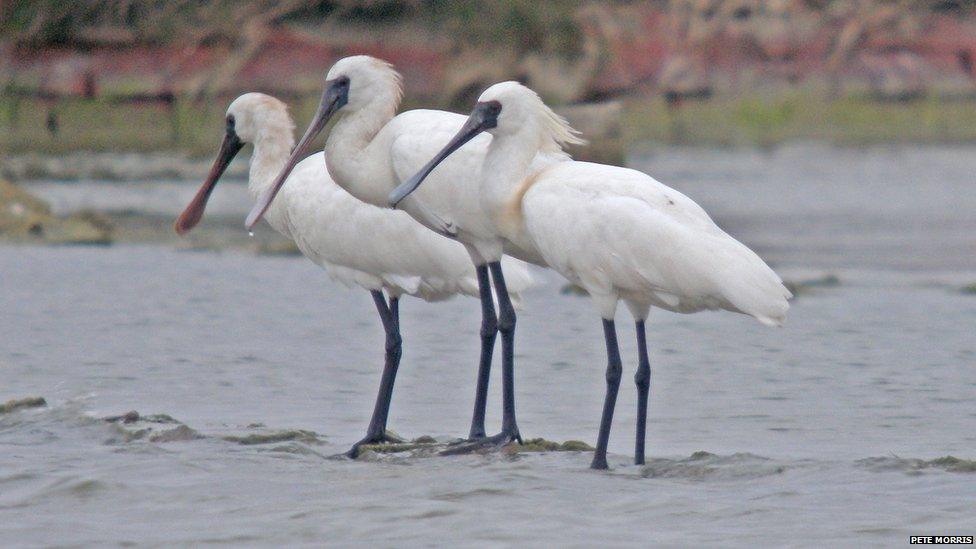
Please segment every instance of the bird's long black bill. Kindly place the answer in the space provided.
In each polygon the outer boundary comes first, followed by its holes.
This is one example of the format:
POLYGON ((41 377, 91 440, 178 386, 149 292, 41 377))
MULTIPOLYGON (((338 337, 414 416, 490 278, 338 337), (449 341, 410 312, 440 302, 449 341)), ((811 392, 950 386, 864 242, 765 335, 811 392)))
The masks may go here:
POLYGON ((291 154, 285 166, 271 185, 259 198, 246 218, 245 227, 250 231, 259 222, 270 206, 292 171, 299 161, 303 159, 312 142, 328 123, 332 116, 344 103, 341 96, 336 94, 333 87, 328 82, 321 101, 314 116, 302 138, 291 154))
POLYGON ((388 200, 391 207, 396 208, 398 204, 415 191, 436 167, 455 151, 486 129, 481 113, 476 109, 467 120, 460 130, 442 150, 418 172, 400 185, 390 193, 388 200))
POLYGON ((197 225, 202 218, 209 199, 219 179, 233 159, 243 146, 243 144, 235 132, 228 131, 223 138, 218 154, 206 179, 194 197, 175 222, 174 229, 180 235, 184 235, 197 225))

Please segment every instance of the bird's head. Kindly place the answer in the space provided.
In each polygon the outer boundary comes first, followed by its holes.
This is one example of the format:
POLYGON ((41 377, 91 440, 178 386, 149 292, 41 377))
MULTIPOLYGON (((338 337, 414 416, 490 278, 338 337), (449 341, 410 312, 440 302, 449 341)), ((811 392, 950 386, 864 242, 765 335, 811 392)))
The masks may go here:
POLYGON ((467 120, 452 140, 419 172, 396 188, 389 196, 389 205, 394 208, 404 199, 417 189, 423 181, 437 165, 466 143, 482 132, 488 132, 496 138, 518 139, 520 144, 534 152, 538 151, 554 154, 563 154, 562 147, 568 144, 581 144, 586 143, 566 121, 550 109, 534 91, 517 82, 508 81, 493 85, 482 93, 467 120))
POLYGON ((174 227, 175 231, 182 236, 194 228, 202 218, 209 198, 218 181, 232 160, 245 144, 258 142, 269 135, 275 135, 285 132, 290 137, 293 127, 284 103, 268 95, 257 93, 247 93, 234 100, 227 109, 224 121, 224 135, 216 158, 209 174, 197 193, 176 221, 174 227))
POLYGON ((347 112, 357 111, 366 108, 382 108, 395 110, 402 96, 401 78, 391 64, 380 59, 366 55, 358 55, 341 59, 334 64, 327 73, 325 86, 327 92, 331 87, 336 88, 330 99, 343 102, 342 111, 347 112))
POLYGON ((234 132, 243 144, 259 142, 267 136, 279 135, 284 132, 290 135, 294 129, 294 125, 289 116, 287 106, 281 101, 271 96, 260 93, 246 93, 235 99, 228 107, 225 117, 229 130, 232 125, 234 132))
POLYGON ((336 113, 349 113, 361 111, 374 112, 378 115, 392 117, 400 101, 401 93, 400 76, 389 63, 370 56, 361 55, 339 59, 328 72, 319 106, 303 136, 294 150, 285 167, 270 187, 259 199, 248 215, 245 225, 250 230, 261 219, 297 162, 304 157, 311 144, 336 113))
MULTIPOLYGON (((565 119, 548 107, 535 91, 515 81, 507 81, 492 85, 481 94, 469 118, 469 122, 479 116, 483 130, 495 136, 524 135, 527 139, 538 138, 538 149, 547 152, 560 152, 563 146, 584 144, 585 140, 579 137, 579 132, 572 128, 565 119)), ((528 146, 535 146, 536 142, 530 142, 528 146)))

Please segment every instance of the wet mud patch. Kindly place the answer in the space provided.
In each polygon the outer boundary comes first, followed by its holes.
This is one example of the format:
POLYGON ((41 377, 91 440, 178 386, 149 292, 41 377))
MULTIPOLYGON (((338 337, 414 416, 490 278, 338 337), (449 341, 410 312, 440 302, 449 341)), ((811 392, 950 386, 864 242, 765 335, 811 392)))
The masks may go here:
POLYGON ((584 442, 576 440, 570 440, 560 443, 539 438, 525 440, 523 445, 511 445, 514 451, 519 453, 528 452, 551 452, 556 451, 565 452, 578 451, 576 452, 590 451, 594 451, 595 448, 584 442))
POLYGON ((250 433, 243 435, 228 435, 220 437, 224 441, 231 442, 246 446, 272 444, 286 442, 296 442, 319 445, 325 443, 318 434, 311 431, 298 429, 292 430, 275 431, 252 427, 252 429, 261 429, 261 432, 250 433))
POLYGON ((49 204, 20 187, 0 179, 0 240, 23 243, 74 244, 111 244, 113 227, 110 221, 105 217, 92 211, 81 211, 66 217, 54 215, 49 204))
POLYGON ((640 473, 643 478, 655 478, 678 479, 698 481, 711 480, 732 480, 753 479, 782 474, 787 470, 786 465, 768 458, 749 453, 737 453, 725 456, 713 454, 705 451, 699 451, 686 458, 671 459, 667 458, 652 458, 647 460, 640 473))
POLYGON ((826 274, 822 276, 783 281, 784 286, 793 294, 794 299, 802 295, 807 295, 825 289, 831 289, 841 286, 841 280, 837 275, 831 274, 826 274))
POLYGON ((145 440, 155 443, 165 443, 195 440, 205 438, 203 435, 181 422, 166 414, 156 414, 143 416, 134 410, 120 415, 110 416, 102 418, 104 422, 112 425, 117 436, 109 439, 106 443, 126 443, 141 440, 145 440))
POLYGON ((109 443, 145 440, 154 443, 167 443, 189 441, 203 439, 216 439, 244 446, 259 446, 277 444, 276 449, 290 453, 303 453, 295 449, 295 445, 324 445, 323 437, 312 431, 298 429, 284 430, 267 429, 263 424, 253 424, 248 426, 240 433, 206 436, 182 422, 166 414, 142 415, 134 410, 124 414, 102 418, 102 421, 113 425, 119 438, 110 440, 109 443), (281 443, 291 443, 281 447, 281 443))
POLYGON ((542 438, 526 439, 523 444, 511 443, 500 445, 484 445, 472 444, 462 439, 438 439, 425 435, 410 441, 364 445, 360 447, 360 453, 356 460, 367 461, 399 460, 412 458, 445 457, 457 455, 485 455, 496 454, 504 456, 515 456, 525 453, 567 452, 580 452, 593 451, 593 447, 582 441, 572 440, 561 442, 552 441, 542 438))
POLYGON ((401 441, 370 444, 365 444, 359 447, 359 452, 355 460, 369 462, 377 462, 381 461, 396 462, 414 458, 421 458, 436 457, 444 450, 462 441, 458 439, 437 439, 428 435, 424 435, 411 440, 403 440, 397 436, 401 441))
POLYGON ((930 460, 926 460, 914 458, 902 458, 897 456, 875 457, 858 460, 856 464, 860 467, 873 472, 900 472, 914 476, 923 474, 927 472, 940 471, 955 473, 976 473, 976 460, 964 459, 950 455, 930 460))
POLYGON ((46 400, 42 397, 33 396, 19 399, 12 399, 0 404, 0 414, 5 414, 24 409, 43 407, 47 405, 46 400))

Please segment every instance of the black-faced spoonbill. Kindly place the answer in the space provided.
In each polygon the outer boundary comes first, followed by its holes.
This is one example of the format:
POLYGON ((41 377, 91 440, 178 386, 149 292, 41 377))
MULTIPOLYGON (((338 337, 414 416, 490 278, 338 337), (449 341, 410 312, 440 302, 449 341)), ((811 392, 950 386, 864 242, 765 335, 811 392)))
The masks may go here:
MULTIPOLYGON (((399 300, 402 295, 412 295, 428 301, 443 300, 457 294, 478 296, 478 279, 463 246, 424 228, 405 213, 362 203, 340 188, 330 178, 323 156, 321 152, 299 162, 290 175, 287 188, 267 213, 267 221, 281 234, 293 240, 307 258, 325 269, 332 278, 347 286, 357 286, 370 290, 386 334, 385 364, 379 391, 366 436, 352 447, 349 453, 354 458, 361 444, 387 441, 386 426, 394 383, 401 355, 401 339, 399 327, 399 300)), ((256 198, 270 186, 289 158, 294 142, 292 121, 283 102, 266 95, 250 92, 234 100, 227 110, 225 135, 211 172, 196 195, 176 222, 175 231, 184 235, 200 221, 210 195, 223 172, 239 150, 247 143, 253 143, 248 190, 256 198)), ((514 298, 532 282, 524 264, 506 260, 505 268, 514 298)))
MULTIPOLYGON (((328 72, 320 106, 284 171, 256 204, 247 221, 248 228, 257 222, 285 181, 290 169, 334 114, 338 118, 328 137, 324 152, 330 173, 337 184, 362 201, 387 208, 388 193, 417 170, 456 133, 466 119, 464 115, 434 110, 413 110, 395 116, 401 97, 400 75, 387 63, 369 56, 355 56, 338 60, 328 72)), ((475 408, 469 437, 487 444, 521 440, 515 413, 514 380, 514 353, 515 313, 500 264, 503 253, 544 266, 543 258, 528 241, 504 241, 499 239, 492 223, 484 217, 476 186, 478 173, 490 140, 486 136, 467 145, 437 172, 418 196, 403 203, 402 209, 434 231, 450 233, 464 245, 476 267, 482 305, 481 352, 475 408), (501 433, 485 439, 484 417, 488 381, 496 330, 502 333, 503 371, 503 421, 501 433), (499 309, 497 318, 491 296, 489 272, 495 286, 499 309), (470 180, 469 185, 458 185, 459 180, 470 180)), ((559 149, 538 151, 536 162, 540 165, 567 160, 568 156, 559 149)))
POLYGON ((460 131, 428 165, 389 196, 393 207, 417 188, 451 152, 484 131, 493 136, 482 167, 479 188, 486 216, 505 240, 532 241, 549 266, 586 290, 602 317, 608 357, 606 376, 607 388, 593 469, 607 469, 606 450, 622 370, 613 320, 619 299, 624 301, 635 318, 640 363, 635 378, 638 389, 638 419, 634 463, 643 464, 650 371, 646 347, 644 323, 651 305, 682 314, 717 308, 751 315, 765 325, 778 326, 784 321, 791 295, 779 278, 755 253, 720 229, 696 202, 641 172, 620 167, 576 161, 558 162, 538 169, 534 154, 541 149, 551 149, 572 140, 575 132, 531 90, 513 81, 488 87, 460 131))

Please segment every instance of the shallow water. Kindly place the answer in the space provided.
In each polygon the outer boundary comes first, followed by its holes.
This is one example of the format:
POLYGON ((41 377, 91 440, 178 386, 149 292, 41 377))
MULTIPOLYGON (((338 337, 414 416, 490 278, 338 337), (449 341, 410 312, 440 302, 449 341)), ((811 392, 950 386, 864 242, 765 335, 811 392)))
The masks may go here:
MULTIPOLYGON (((611 473, 588 471, 589 453, 503 454, 357 462, 328 459, 360 437, 370 413, 382 359, 382 335, 368 293, 337 287, 303 258, 254 257, 241 253, 179 252, 158 245, 87 248, 0 247, 0 400, 41 394, 49 406, 0 415, 0 545, 229 543, 240 544, 393 544, 588 545, 889 545, 906 543, 909 535, 972 534, 976 519, 976 475, 919 462, 948 455, 975 459, 976 299, 957 290, 976 279, 974 240, 976 150, 896 148, 848 152, 806 145, 767 153, 663 149, 632 162, 697 199, 732 233, 762 252, 789 279, 835 273, 842 283, 800 293, 784 329, 770 330, 740 315, 709 313, 692 316, 654 313, 648 326, 653 371, 647 467, 631 466, 635 404, 633 383, 623 383, 611 442, 611 473), (99 418, 131 411, 171 414, 204 437, 168 442, 130 439, 99 418), (314 430, 320 438, 241 446, 223 436, 293 429, 314 430)), ((519 319, 517 390, 520 425, 524 436, 594 441, 602 403, 604 356, 600 324, 585 298, 559 296, 560 279, 543 272, 519 319)), ((406 436, 455 437, 467 432, 474 388, 478 308, 471 298, 430 305, 411 299, 403 302, 404 357, 391 414, 391 428, 406 436)), ((635 365, 632 326, 622 314, 618 321, 627 381, 635 365)), ((497 367, 489 409, 489 427, 500 425, 497 367)))

